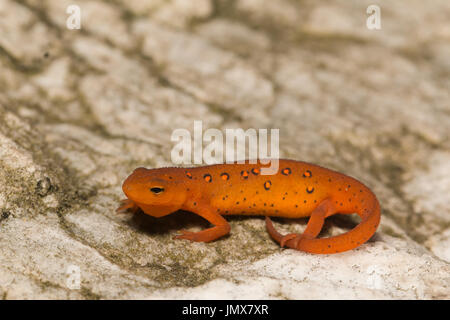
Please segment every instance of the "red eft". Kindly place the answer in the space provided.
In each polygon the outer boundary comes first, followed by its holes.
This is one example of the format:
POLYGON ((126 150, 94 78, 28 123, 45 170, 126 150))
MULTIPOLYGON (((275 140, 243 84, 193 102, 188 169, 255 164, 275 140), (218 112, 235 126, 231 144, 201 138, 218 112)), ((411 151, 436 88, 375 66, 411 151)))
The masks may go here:
POLYGON ((351 177, 316 165, 298 161, 279 159, 279 171, 274 175, 261 175, 261 168, 266 167, 259 162, 255 164, 245 163, 220 164, 189 168, 178 167, 150 169, 138 168, 123 183, 123 191, 128 199, 124 200, 118 212, 130 209, 135 212, 140 209, 145 213, 154 217, 161 217, 179 210, 191 211, 209 221, 214 226, 199 232, 182 231, 174 238, 202 242, 210 242, 230 233, 230 225, 223 216, 230 215, 264 215, 266 219, 266 227, 271 237, 282 246, 312 253, 323 254, 343 252, 357 247, 370 239, 375 232, 380 222, 380 206, 376 197, 368 187, 351 177), (323 226, 324 219, 337 213, 344 214, 357 213, 361 219, 360 223, 354 228, 343 234, 326 238, 317 238, 323 226), (275 230, 269 217, 301 218, 310 217, 303 234, 291 234, 283 235, 275 230))

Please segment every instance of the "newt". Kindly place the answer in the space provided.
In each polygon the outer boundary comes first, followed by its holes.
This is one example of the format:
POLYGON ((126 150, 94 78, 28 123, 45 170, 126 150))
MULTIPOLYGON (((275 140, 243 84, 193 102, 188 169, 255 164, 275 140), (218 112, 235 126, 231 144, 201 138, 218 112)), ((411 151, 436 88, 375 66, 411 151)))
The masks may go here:
POLYGON ((261 170, 265 165, 259 163, 228 163, 188 168, 178 167, 158 168, 154 169, 138 168, 124 181, 122 188, 127 198, 117 210, 119 212, 130 210, 134 212, 140 209, 146 214, 155 217, 162 217, 179 210, 191 211, 209 221, 213 227, 197 232, 183 230, 173 238, 201 242, 214 241, 230 232, 230 226, 224 216, 231 215, 254 215, 265 216, 266 228, 271 237, 281 246, 317 254, 326 254, 342 252, 356 248, 370 239, 377 229, 380 221, 380 205, 374 193, 361 182, 344 174, 312 164, 300 161, 280 159, 278 172, 273 175, 262 175, 261 170), (352 229, 342 234, 325 238, 317 238, 326 218, 338 214, 359 214, 360 223, 352 229), (310 217, 303 233, 282 235, 274 228, 270 217, 298 218, 310 217))

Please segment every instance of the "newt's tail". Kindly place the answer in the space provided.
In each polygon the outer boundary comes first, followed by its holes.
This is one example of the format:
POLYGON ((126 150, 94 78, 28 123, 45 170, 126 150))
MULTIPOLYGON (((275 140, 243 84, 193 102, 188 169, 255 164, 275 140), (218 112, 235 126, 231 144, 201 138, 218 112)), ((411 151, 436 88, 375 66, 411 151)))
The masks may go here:
MULTIPOLYGON (((380 205, 375 195, 369 191, 371 195, 366 195, 366 205, 355 212, 360 216, 361 220, 357 226, 351 230, 345 233, 327 238, 313 239, 304 238, 287 240, 285 243, 287 247, 311 253, 322 254, 338 253, 353 249, 369 240, 373 235, 378 227, 380 220, 380 205)), ((266 216, 266 227, 270 234, 278 243, 282 243, 283 235, 275 230, 270 219, 266 216)))

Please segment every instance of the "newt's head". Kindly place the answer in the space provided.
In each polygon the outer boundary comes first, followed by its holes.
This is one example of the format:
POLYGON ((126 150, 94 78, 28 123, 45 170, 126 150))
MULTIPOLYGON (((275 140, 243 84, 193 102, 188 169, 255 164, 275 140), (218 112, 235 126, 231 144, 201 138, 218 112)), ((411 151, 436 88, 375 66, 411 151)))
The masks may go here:
POLYGON ((152 169, 138 168, 127 178, 123 184, 122 189, 126 196, 147 214, 156 217, 161 217, 176 211, 180 209, 184 202, 186 196, 181 187, 168 173, 166 173, 161 169, 152 169))

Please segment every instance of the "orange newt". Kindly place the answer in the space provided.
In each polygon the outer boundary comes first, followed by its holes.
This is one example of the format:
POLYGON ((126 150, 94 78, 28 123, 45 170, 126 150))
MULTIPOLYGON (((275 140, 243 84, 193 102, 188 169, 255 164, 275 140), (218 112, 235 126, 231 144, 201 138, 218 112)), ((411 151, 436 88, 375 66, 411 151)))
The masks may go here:
POLYGON ((128 199, 124 200, 118 212, 130 209, 134 212, 140 209, 145 213, 154 217, 161 217, 179 210, 191 211, 209 221, 213 227, 198 232, 182 231, 174 238, 203 242, 213 241, 229 233, 231 228, 223 215, 266 215, 266 227, 271 237, 281 245, 306 252, 324 254, 342 252, 355 248, 370 239, 377 229, 380 219, 380 204, 371 190, 360 182, 346 175, 315 165, 299 161, 279 159, 279 171, 273 175, 261 175, 261 168, 266 166, 259 162, 255 164, 221 164, 190 168, 162 168, 152 169, 138 168, 124 181, 123 190, 128 199), (323 226, 324 219, 337 213, 344 214, 357 213, 361 219, 360 223, 353 229, 345 233, 327 238, 317 238, 323 226), (275 230, 269 217, 299 218, 310 217, 306 228, 302 234, 291 234, 283 235, 275 230))

